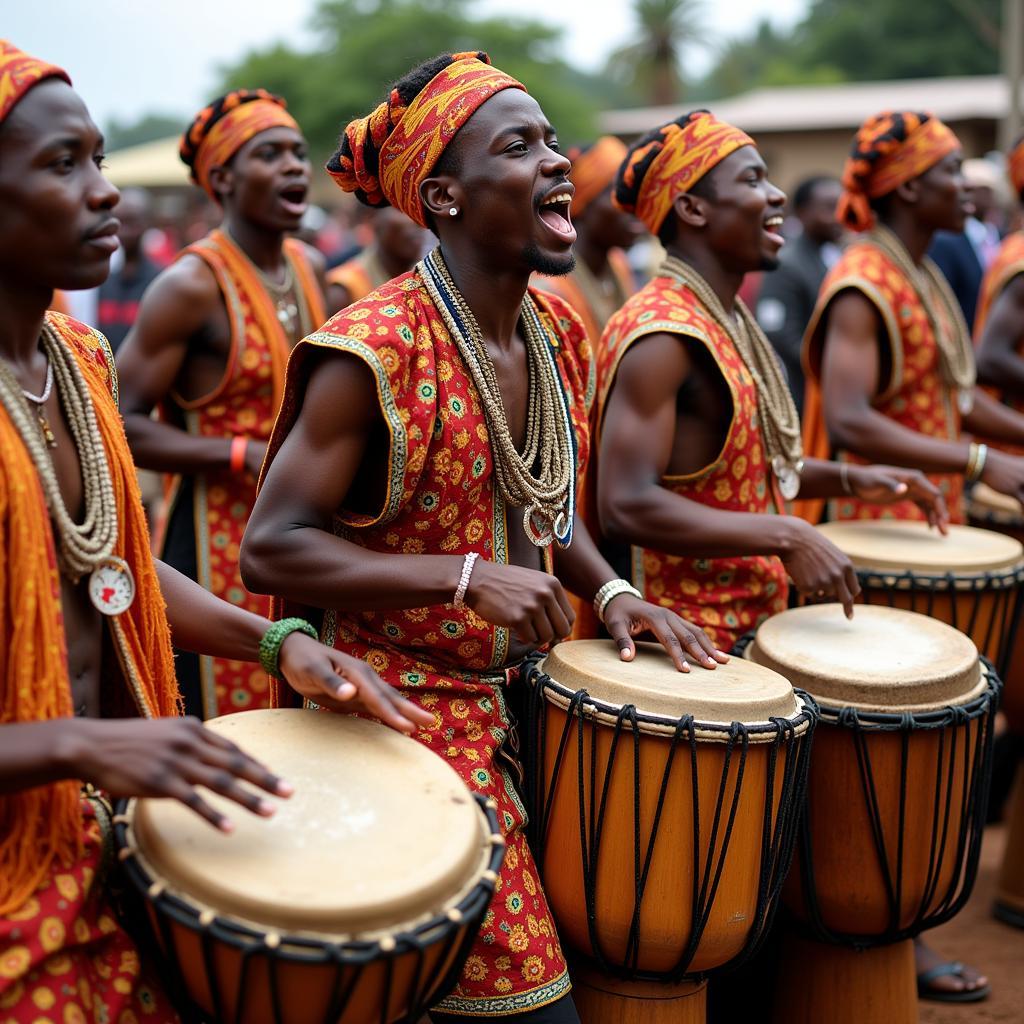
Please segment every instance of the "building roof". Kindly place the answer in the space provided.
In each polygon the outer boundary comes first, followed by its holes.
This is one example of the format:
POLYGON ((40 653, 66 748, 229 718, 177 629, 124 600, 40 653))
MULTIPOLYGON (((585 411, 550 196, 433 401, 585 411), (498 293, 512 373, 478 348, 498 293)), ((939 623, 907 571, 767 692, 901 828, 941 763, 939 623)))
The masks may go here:
POLYGON ((929 111, 947 123, 968 120, 1000 120, 1009 113, 1009 88, 1004 76, 994 75, 829 84, 817 84, 756 89, 732 98, 700 103, 606 111, 598 117, 602 131, 626 136, 638 135, 677 117, 686 110, 706 105, 718 117, 751 133, 833 129, 855 129, 869 115, 887 109, 929 111))
POLYGON ((158 187, 187 186, 191 184, 187 168, 178 156, 179 135, 162 139, 111 152, 106 157, 105 176, 117 186, 158 187))

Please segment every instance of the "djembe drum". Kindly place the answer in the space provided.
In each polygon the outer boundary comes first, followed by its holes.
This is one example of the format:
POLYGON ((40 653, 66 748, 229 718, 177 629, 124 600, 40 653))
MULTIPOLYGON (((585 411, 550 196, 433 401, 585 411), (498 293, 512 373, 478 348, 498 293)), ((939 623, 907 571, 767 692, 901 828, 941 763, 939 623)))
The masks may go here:
POLYGON ((984 823, 999 682, 967 637, 937 620, 905 611, 876 606, 858 607, 851 622, 835 604, 803 607, 781 613, 762 624, 747 651, 748 658, 786 675, 810 693, 820 706, 804 814, 793 867, 782 898, 796 926, 786 934, 784 962, 799 965, 799 983, 777 993, 775 1021, 805 1024, 912 1024, 918 1020, 913 936, 952 917, 965 903, 975 879, 984 823))
MULTIPOLYGON (((1024 929, 1024 764, 1018 764, 1017 780, 1008 805, 1008 836, 998 882, 994 912, 998 919, 1024 929)), ((1016 499, 993 490, 979 482, 972 490, 968 502, 968 516, 973 525, 1003 533, 1024 543, 1024 510, 1016 499)), ((1024 629, 1018 626, 1012 646, 1008 665, 1004 673, 1005 684, 1001 706, 1011 730, 1018 738, 1017 743, 1024 741, 1024 629)))
POLYGON ((660 646, 639 643, 634 662, 624 664, 612 642, 587 640, 561 643, 527 673, 530 696, 529 790, 536 854, 563 945, 569 949, 576 1005, 586 1024, 704 1024, 706 1009, 706 973, 739 962, 752 951, 765 931, 792 854, 798 803, 802 796, 815 708, 780 675, 738 659, 712 670, 677 673, 660 646))
POLYGON ((855 567, 865 602, 918 612, 940 620, 971 637, 981 654, 993 661, 1000 676, 1004 677, 1021 613, 1021 585, 1024 581, 1024 548, 1020 542, 1000 533, 952 524, 945 538, 923 522, 879 520, 830 522, 817 527, 848 556, 855 567))
POLYGON ((116 819, 116 839, 131 885, 141 895, 153 929, 158 958, 168 964, 168 992, 188 998, 183 1010, 201 1020, 245 1024, 363 1024, 416 1021, 453 986, 491 898, 504 849, 494 810, 475 797, 444 761, 419 743, 376 723, 353 717, 299 710, 257 710, 213 720, 205 724, 265 762, 293 784, 295 792, 270 819, 254 816, 213 793, 206 797, 236 821, 233 834, 220 833, 181 804, 168 800, 133 799, 116 819))

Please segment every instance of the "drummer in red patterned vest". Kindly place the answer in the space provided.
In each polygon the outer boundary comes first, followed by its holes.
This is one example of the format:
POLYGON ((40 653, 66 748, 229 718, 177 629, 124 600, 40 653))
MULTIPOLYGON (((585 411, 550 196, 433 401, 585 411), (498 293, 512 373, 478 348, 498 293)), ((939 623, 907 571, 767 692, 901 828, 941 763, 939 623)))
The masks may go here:
POLYGON ((643 234, 643 227, 637 219, 617 208, 612 201, 612 188, 616 174, 627 152, 625 144, 613 136, 604 136, 589 147, 570 149, 566 154, 573 163, 569 176, 575 188, 571 206, 571 217, 578 236, 574 249, 576 263, 572 272, 566 275, 541 279, 537 285, 560 296, 579 314, 592 344, 596 345, 609 318, 635 292, 635 281, 625 253, 643 234))
MULTIPOLYGON (((1001 398, 1018 411, 1024 412, 1024 229, 1012 233, 1006 238, 983 280, 976 318, 977 364, 979 381, 996 389, 1001 398)), ((1011 183, 1020 200, 1024 204, 1024 136, 1008 154, 1008 169, 1011 183)))
MULTIPOLYGON (((961 145, 952 131, 934 116, 911 112, 888 112, 868 119, 857 133, 843 176, 844 191, 837 214, 846 227, 865 236, 849 247, 825 279, 804 343, 808 379, 804 433, 806 451, 826 456, 832 448, 849 465, 872 459, 921 468, 942 489, 953 522, 964 522, 963 482, 981 480, 1001 493, 1024 499, 1024 459, 962 438, 962 431, 1003 444, 1024 445, 1024 418, 975 385, 975 362, 969 333, 958 304, 941 273, 925 254, 935 230, 961 230, 970 208, 960 171, 961 145)), ((907 502, 880 511, 849 496, 831 506, 833 519, 920 518, 920 511, 907 502)), ((814 522, 820 514, 820 505, 801 510, 814 522)))
POLYGON ((477 790, 494 798, 508 845, 494 900, 455 989, 433 1015, 435 1022, 482 1018, 576 1022, 566 965, 523 829, 525 812, 511 775, 518 771, 505 692, 527 653, 569 633, 573 619, 561 581, 592 601, 627 661, 635 652, 631 634, 650 628, 682 667, 684 653, 710 668, 718 658, 706 636, 669 611, 648 605, 600 556, 576 513, 576 488, 588 448, 587 416, 592 390, 591 348, 579 321, 561 299, 528 288, 531 273, 564 273, 572 268, 569 161, 558 152, 554 130, 522 85, 491 65, 483 53, 438 56, 400 79, 377 110, 348 126, 328 169, 341 186, 372 206, 390 203, 436 233, 441 244, 415 268, 339 314, 296 348, 261 490, 242 548, 243 575, 252 587, 304 607, 324 609, 323 638, 362 658, 436 719, 419 737, 477 790))
MULTIPOLYGON (((297 228, 305 209, 310 170, 305 139, 280 98, 260 90, 231 92, 202 110, 182 137, 181 155, 196 182, 224 208, 224 225, 184 251, 176 263, 157 278, 144 297, 136 323, 118 354, 122 412, 136 464, 169 474, 168 506, 157 549, 165 560, 221 598, 263 615, 269 603, 245 590, 238 569, 238 551, 247 518, 255 500, 257 478, 281 397, 288 354, 295 342, 323 323, 322 256, 286 234, 297 228)), ((242 663, 182 654, 178 659, 178 675, 188 712, 204 718, 268 705, 267 676, 242 663)))
MULTIPOLYGON (((858 132, 844 174, 838 217, 849 229, 867 234, 848 249, 826 278, 805 341, 805 364, 809 372, 804 428, 807 451, 828 452, 831 444, 850 468, 865 460, 880 459, 921 469, 944 491, 952 521, 964 522, 963 483, 980 479, 999 492, 1024 499, 1024 459, 962 438, 962 431, 1003 443, 1024 444, 1024 418, 975 385, 974 353, 960 307, 937 267, 925 255, 935 230, 961 230, 970 207, 960 172, 961 146, 953 132, 937 118, 918 112, 887 112, 868 119, 858 132)), ((926 998, 957 1002, 985 998, 989 983, 975 969, 956 962, 946 963, 919 940, 916 944, 919 992, 926 998)), ((854 494, 832 504, 831 518, 920 518, 919 509, 905 502, 880 510, 863 505, 854 494)), ((814 522, 821 508, 808 507, 804 511, 814 522)))
POLYGON ((110 797, 149 796, 178 799, 227 832, 232 825, 196 788, 216 791, 258 814, 272 814, 275 806, 240 780, 285 797, 291 788, 195 719, 180 719, 171 643, 236 658, 264 661, 317 701, 361 697, 366 708, 410 732, 420 711, 403 703, 364 664, 318 645, 292 622, 274 624, 217 599, 153 557, 132 463, 116 406, 117 380, 110 348, 103 336, 63 314, 47 311, 55 288, 96 288, 105 278, 117 243, 116 190, 100 174, 104 141, 64 72, 0 40, 0 609, 0 1019, 17 1024, 44 1021, 170 1022, 176 1017, 116 917, 106 883, 110 870, 110 797))
POLYGON ((785 501, 805 494, 839 494, 846 486, 872 501, 916 500, 937 525, 946 515, 935 490, 919 473, 873 466, 846 471, 835 464, 803 458, 798 418, 774 352, 737 293, 745 273, 774 266, 783 240, 779 232, 785 195, 768 182, 766 168, 752 138, 701 110, 656 129, 631 148, 616 181, 615 202, 638 216, 669 253, 658 274, 610 319, 599 349, 597 428, 599 515, 608 538, 633 545, 633 581, 649 599, 696 621, 722 649, 787 605, 789 576, 803 593, 842 601, 849 615, 859 587, 848 558, 799 518, 783 514, 785 501))
POLYGON ((372 212, 373 242, 357 255, 329 271, 326 276, 327 292, 327 310, 332 314, 359 300, 391 279, 410 270, 425 251, 428 234, 424 229, 399 211, 391 207, 372 212))

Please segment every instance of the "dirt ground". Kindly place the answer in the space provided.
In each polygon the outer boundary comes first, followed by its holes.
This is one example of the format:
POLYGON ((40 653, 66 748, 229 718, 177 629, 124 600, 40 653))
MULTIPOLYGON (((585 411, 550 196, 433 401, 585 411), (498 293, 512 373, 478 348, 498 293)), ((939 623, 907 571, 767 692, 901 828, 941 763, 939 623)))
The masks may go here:
POLYGON ((929 942, 946 958, 970 963, 985 972, 991 981, 992 993, 987 1000, 976 1004, 956 1005, 924 1001, 920 1003, 920 1024, 1024 1024, 1024 931, 999 923, 990 915, 996 878, 1001 863, 1005 838, 1005 826, 997 825, 988 827, 984 838, 978 878, 973 894, 964 910, 951 921, 927 934, 929 942))

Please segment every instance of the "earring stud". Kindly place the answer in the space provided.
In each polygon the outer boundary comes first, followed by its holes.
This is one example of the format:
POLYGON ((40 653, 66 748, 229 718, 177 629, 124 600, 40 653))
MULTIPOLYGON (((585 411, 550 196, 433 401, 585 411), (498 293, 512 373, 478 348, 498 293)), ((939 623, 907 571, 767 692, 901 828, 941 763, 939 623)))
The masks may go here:
POLYGON ((458 215, 458 208, 454 206, 448 209, 448 214, 450 217, 454 217, 458 215))

